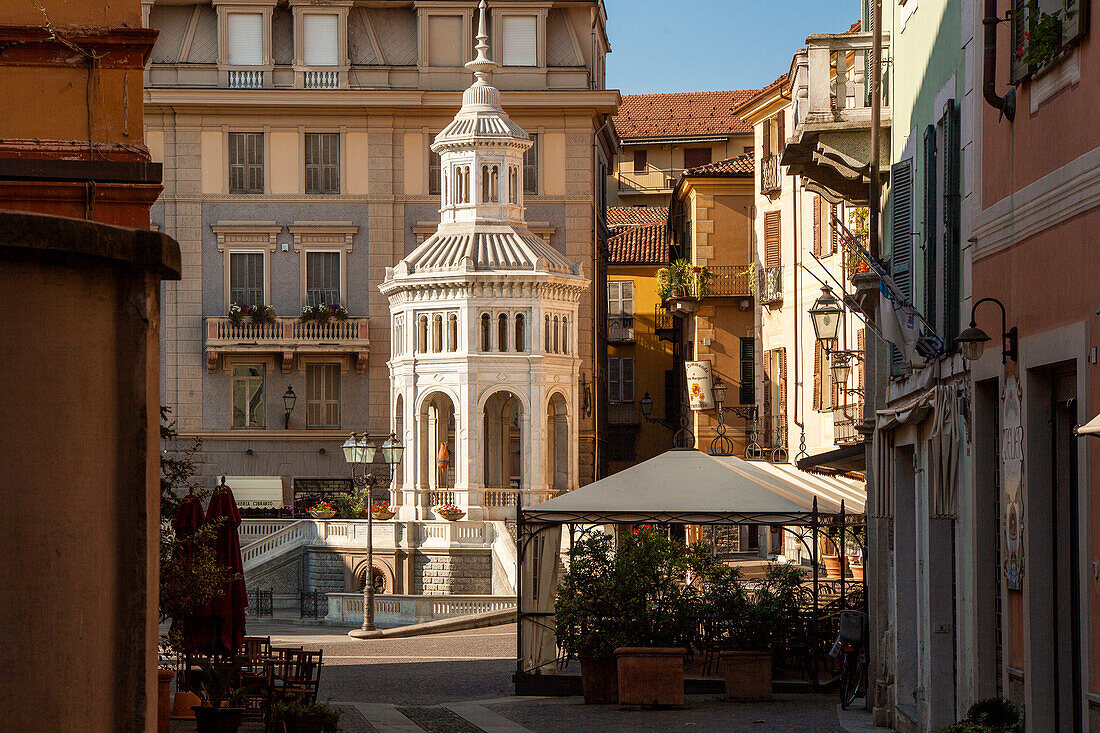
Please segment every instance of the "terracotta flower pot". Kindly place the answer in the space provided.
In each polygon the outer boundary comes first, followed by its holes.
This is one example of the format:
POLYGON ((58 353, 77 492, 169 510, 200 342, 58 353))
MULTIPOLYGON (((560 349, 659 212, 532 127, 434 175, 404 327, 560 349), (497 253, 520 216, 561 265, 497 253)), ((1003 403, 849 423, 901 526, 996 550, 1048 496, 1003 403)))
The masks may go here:
POLYGON ((216 708, 205 706, 193 706, 197 733, 238 733, 244 711, 242 708, 234 708, 226 707, 216 708))
POLYGON ((841 557, 834 555, 825 555, 823 559, 827 576, 840 578, 842 570, 841 557))
POLYGON ((157 727, 158 733, 168 733, 170 725, 171 702, 170 695, 170 685, 175 672, 170 669, 158 669, 158 700, 157 727))
POLYGON ((178 688, 173 700, 171 719, 194 719, 195 716, 193 711, 193 707, 201 705, 201 700, 195 693, 185 690, 180 690, 178 688))
POLYGON ((864 581, 864 568, 863 564, 856 564, 850 556, 849 558, 848 567, 851 571, 853 580, 858 581, 864 581))
POLYGON ((454 522, 459 520, 465 516, 465 512, 450 512, 446 513, 438 513, 442 518, 448 521, 454 522))
POLYGON ((720 664, 725 680, 725 699, 733 701, 763 701, 772 699, 772 653, 768 651, 726 651, 720 653, 720 664))
POLYGON ((582 687, 585 704, 617 704, 619 700, 617 661, 614 656, 601 656, 597 657, 580 657, 582 687))
POLYGON ((619 699, 620 704, 648 707, 682 707, 684 703, 684 672, 683 667, 685 652, 684 648, 648 647, 620 647, 616 651, 619 699))

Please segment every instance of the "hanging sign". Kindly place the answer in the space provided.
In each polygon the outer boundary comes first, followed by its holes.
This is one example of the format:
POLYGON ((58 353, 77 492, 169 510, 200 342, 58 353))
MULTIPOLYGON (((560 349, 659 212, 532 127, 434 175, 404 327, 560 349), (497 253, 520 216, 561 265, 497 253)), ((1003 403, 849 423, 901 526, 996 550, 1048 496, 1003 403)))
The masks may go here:
POLYGON ((1019 383, 1015 375, 1006 377, 1001 407, 1001 424, 1000 447, 1003 516, 1001 520, 1004 540, 1003 559, 1003 568, 1008 589, 1021 591, 1024 569, 1024 560, 1022 536, 1024 524, 1022 500, 1023 470, 1023 453, 1024 449, 1020 389, 1019 383))
POLYGON ((685 363, 686 382, 690 409, 695 411, 712 409, 714 405, 712 386, 711 361, 691 361, 685 363))

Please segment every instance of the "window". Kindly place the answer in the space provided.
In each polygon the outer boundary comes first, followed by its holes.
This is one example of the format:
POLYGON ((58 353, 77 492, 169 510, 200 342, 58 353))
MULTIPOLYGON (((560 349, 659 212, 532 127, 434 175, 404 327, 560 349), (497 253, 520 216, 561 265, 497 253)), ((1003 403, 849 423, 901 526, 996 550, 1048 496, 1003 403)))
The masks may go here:
POLYGON ((569 341, 570 339, 568 321, 568 317, 564 316, 563 315, 561 323, 561 353, 565 354, 569 354, 569 341))
POLYGON ((633 172, 636 174, 644 174, 647 170, 647 151, 643 149, 635 149, 633 157, 633 172))
POLYGON ((229 302, 245 306, 264 305, 264 255, 260 252, 231 252, 229 257, 230 273, 230 289, 229 302))
MULTIPOLYGON (((913 251, 912 242, 912 160, 910 157, 891 166, 891 246, 890 263, 891 275, 901 295, 907 300, 911 301, 913 296, 912 267, 913 251)), ((895 346, 891 346, 891 375, 898 376, 908 372, 908 366, 902 354, 895 346)))
POLYGON ((509 180, 508 184, 509 196, 509 204, 518 204, 518 169, 514 166, 509 166, 509 180))
POLYGON ((443 189, 441 182, 441 160, 440 155, 431 149, 431 144, 436 135, 430 135, 428 141, 428 160, 429 158, 428 171, 429 178, 428 187, 428 191, 429 195, 440 195, 443 189))
POLYGON ((537 17, 533 15, 505 15, 503 19, 503 66, 537 66, 537 17))
POLYGON ((458 336, 458 320, 457 315, 452 313, 448 318, 448 335, 447 352, 454 352, 457 350, 458 336))
POLYGON ((341 305, 341 297, 340 254, 336 252, 310 251, 305 253, 306 271, 306 304, 314 307, 322 304, 332 306, 341 305))
POLYGON ((608 289, 608 314, 610 318, 632 317, 634 313, 634 281, 609 281, 607 285, 608 289))
POLYGON ((458 204, 470 203, 470 166, 456 166, 454 176, 454 202, 458 204))
POLYGON ((755 150, 753 146, 744 146, 743 149, 743 154, 754 154, 755 150))
POLYGON ((815 345, 813 384, 813 409, 820 411, 830 410, 833 405, 832 395, 835 391, 832 381, 830 365, 830 356, 825 350, 821 342, 817 341, 815 345))
POLYGON ((507 352, 508 320, 507 315, 502 313, 498 317, 498 351, 502 353, 507 352))
POLYGON ((310 194, 333 194, 340 192, 339 170, 340 154, 340 133, 305 133, 305 191, 310 194))
POLYGON ((303 24, 304 62, 306 66, 336 66, 338 62, 338 16, 334 14, 320 14, 310 13, 302 16, 303 24))
POLYGON ((436 314, 432 320, 432 345, 431 349, 433 353, 440 353, 443 349, 443 322, 442 315, 436 314))
POLYGON ((306 425, 310 428, 337 428, 340 424, 340 365, 335 363, 323 363, 321 364, 311 364, 307 366, 306 425))
POLYGON ((491 323, 491 318, 489 314, 483 314, 481 318, 481 351, 487 353, 491 351, 492 344, 491 323))
POLYGON ((830 247, 825 228, 829 224, 824 220, 827 215, 826 204, 823 198, 819 195, 814 195, 812 199, 812 217, 813 229, 812 246, 813 254, 818 257, 829 256, 831 253, 830 247))
POLYGON ((240 132, 231 132, 228 137, 229 177, 229 192, 233 194, 264 193, 264 133, 240 132))
POLYGON ((517 352, 522 352, 526 350, 525 331, 525 319, 523 314, 517 314, 515 318, 515 330, 514 347, 517 352))
POLYGON ((552 333, 553 343, 553 353, 560 353, 560 320, 558 316, 553 316, 553 323, 552 333))
POLYGON ((265 366, 261 365, 235 365, 232 370, 232 428, 265 428, 264 392, 265 366))
POLYGON ((712 161, 712 149, 708 147, 706 148, 684 148, 684 168, 693 168, 710 164, 712 161))
POLYGON ((523 190, 524 194, 538 195, 538 140, 539 136, 531 133, 530 138, 533 144, 524 154, 523 163, 523 190))
POLYGON ((755 392, 755 337, 740 337, 740 377, 739 400, 741 404, 752 404, 756 403, 755 392))
POLYGON ((545 338, 544 353, 551 353, 552 338, 551 335, 551 315, 545 315, 545 326, 544 330, 545 338))
POLYGON ((499 166, 495 165, 491 167, 489 193, 489 201, 495 203, 499 203, 500 199, 499 194, 499 166))
POLYGON ((240 13, 234 12, 227 15, 227 30, 229 46, 228 60, 230 66, 259 66, 263 64, 264 30, 263 14, 257 13, 240 13))
POLYGON ((764 262, 765 268, 777 267, 781 265, 781 227, 780 212, 776 211, 764 213, 764 247, 765 251, 764 262))
POLYGON ((428 319, 426 315, 421 315, 418 320, 417 347, 417 353, 428 353, 428 319))
POLYGON ((464 56, 464 48, 462 31, 464 22, 462 17, 458 15, 428 15, 428 47, 427 52, 430 66, 439 67, 461 67, 466 60, 464 56))
MULTIPOLYGON (((1037 8, 1040 13, 1057 14, 1060 28, 1060 39, 1059 50, 1065 49, 1085 36, 1088 31, 1089 5, 1081 0, 1038 0, 1037 8)), ((1012 41, 1009 45, 1011 80, 1015 82, 1022 81, 1030 74, 1040 70, 1038 66, 1026 64, 1022 56, 1017 56, 1017 49, 1026 49, 1029 40, 1026 34, 1036 37, 1035 19, 1029 18, 1028 0, 1012 0, 1012 18, 1011 23, 1012 41)))
POLYGON ((609 357, 608 364, 608 371, 609 401, 613 403, 629 403, 634 401, 634 359, 630 357, 609 357))

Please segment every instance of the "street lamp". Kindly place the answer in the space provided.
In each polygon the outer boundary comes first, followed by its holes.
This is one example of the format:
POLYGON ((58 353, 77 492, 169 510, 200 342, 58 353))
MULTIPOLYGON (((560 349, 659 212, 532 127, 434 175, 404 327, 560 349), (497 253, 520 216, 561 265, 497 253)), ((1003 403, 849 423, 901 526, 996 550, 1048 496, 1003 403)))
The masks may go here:
POLYGON ((981 304, 988 301, 997 304, 1001 310, 1002 322, 1002 364, 1007 364, 1008 359, 1017 360, 1018 338, 1017 326, 1007 330, 1006 322, 1007 318, 1005 306, 997 298, 987 297, 979 300, 973 305, 969 327, 961 332, 956 338, 963 358, 969 361, 978 360, 983 353, 987 343, 992 340, 990 336, 977 326, 975 316, 976 309, 981 304))
POLYGON ((647 390, 640 402, 642 414, 648 420, 652 413, 654 403, 647 390))
POLYGON ((823 343, 828 352, 828 344, 836 342, 843 310, 828 284, 823 284, 821 293, 809 310, 811 320, 817 340, 823 343))
POLYGON ((749 441, 746 447, 746 458, 759 456, 760 448, 756 441, 756 421, 757 417, 756 406, 737 406, 725 407, 725 402, 729 386, 716 376, 712 389, 718 423, 715 437, 712 441, 709 454, 719 456, 732 456, 735 445, 731 439, 727 437, 724 416, 725 412, 731 412, 746 420, 749 424, 749 441))
POLYGON ((364 618, 361 631, 365 632, 374 631, 373 526, 373 487, 388 485, 392 479, 394 467, 402 461, 404 447, 394 433, 379 446, 371 443, 366 434, 352 433, 342 446, 345 459, 351 466, 353 482, 359 488, 367 488, 367 516, 368 520, 367 561, 364 589, 364 618), (380 454, 382 459, 381 464, 386 467, 383 473, 374 473, 376 459, 380 454))
POLYGON ((285 414, 284 415, 284 429, 288 429, 289 425, 290 416, 293 411, 296 401, 296 395, 289 384, 287 390, 283 396, 285 414))
POLYGON ((850 376, 851 370, 851 366, 848 354, 841 352, 837 352, 832 355, 830 367, 833 384, 846 385, 850 376))

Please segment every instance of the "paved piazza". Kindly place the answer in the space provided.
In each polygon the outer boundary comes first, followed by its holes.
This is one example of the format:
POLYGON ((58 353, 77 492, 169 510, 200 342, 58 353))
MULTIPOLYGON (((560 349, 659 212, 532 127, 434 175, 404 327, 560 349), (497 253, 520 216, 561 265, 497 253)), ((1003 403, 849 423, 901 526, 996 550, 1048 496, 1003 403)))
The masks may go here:
MULTIPOLYGON (((580 733, 586 731, 626 731, 642 733, 674 730, 748 732, 842 733, 834 695, 779 695, 773 703, 749 705, 725 703, 713 695, 689 695, 686 709, 671 711, 630 711, 611 706, 585 706, 579 697, 556 698, 512 696, 511 675, 515 668, 515 625, 403 639, 353 640, 343 630, 272 623, 248 626, 249 635, 271 635, 273 645, 300 645, 324 650, 324 666, 319 697, 343 708, 342 730, 347 732, 444 733, 580 733)), ((173 733, 182 733, 190 728, 173 724, 173 733)))

